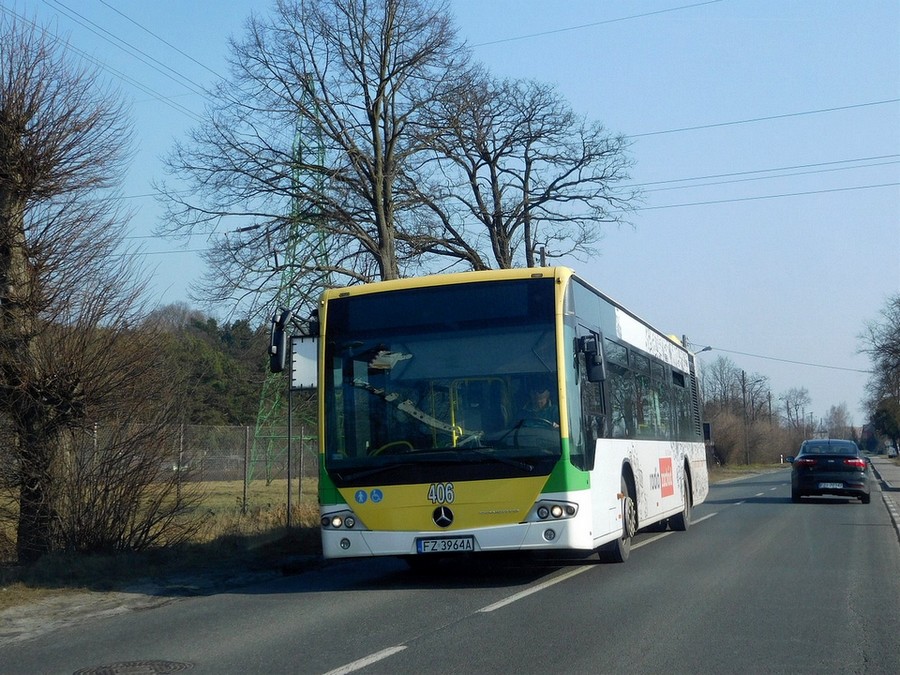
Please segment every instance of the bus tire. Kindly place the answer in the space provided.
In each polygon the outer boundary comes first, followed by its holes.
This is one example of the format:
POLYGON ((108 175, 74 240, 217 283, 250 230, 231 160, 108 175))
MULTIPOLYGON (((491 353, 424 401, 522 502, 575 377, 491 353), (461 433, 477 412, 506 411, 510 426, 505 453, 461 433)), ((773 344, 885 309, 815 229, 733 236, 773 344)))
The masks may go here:
POLYGON ((685 499, 683 511, 670 519, 671 528, 676 531, 685 531, 690 527, 692 511, 690 483, 686 474, 683 480, 683 492, 685 499))
POLYGON ((623 524, 622 535, 614 541, 602 546, 599 551, 599 556, 602 561, 617 563, 625 562, 629 556, 633 537, 637 529, 637 513, 634 495, 627 481, 623 475, 621 479, 622 507, 622 514, 623 524))

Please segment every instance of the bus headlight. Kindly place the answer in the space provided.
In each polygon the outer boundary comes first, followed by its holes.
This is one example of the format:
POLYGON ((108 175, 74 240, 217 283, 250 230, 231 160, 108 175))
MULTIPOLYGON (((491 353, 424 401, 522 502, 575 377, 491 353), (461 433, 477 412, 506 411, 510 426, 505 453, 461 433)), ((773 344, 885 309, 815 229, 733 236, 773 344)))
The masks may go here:
POLYGON ((578 509, 578 505, 570 502, 566 502, 542 500, 536 503, 530 512, 526 521, 541 521, 566 519, 574 517, 577 513, 578 509))
POLYGON ((338 529, 366 529, 357 519, 356 515, 352 511, 346 510, 334 513, 323 514, 321 518, 321 525, 323 529, 335 530, 338 529))

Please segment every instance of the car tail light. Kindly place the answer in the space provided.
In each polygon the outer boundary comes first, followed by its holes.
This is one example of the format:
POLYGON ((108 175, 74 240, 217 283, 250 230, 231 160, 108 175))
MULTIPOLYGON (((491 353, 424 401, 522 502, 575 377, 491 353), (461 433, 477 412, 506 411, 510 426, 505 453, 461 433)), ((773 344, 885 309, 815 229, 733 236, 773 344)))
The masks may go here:
POLYGON ((801 467, 811 467, 817 465, 817 458, 799 458, 795 460, 794 464, 801 467))
POLYGON ((849 458, 844 460, 844 464, 851 467, 862 470, 865 470, 866 466, 866 460, 859 458, 849 458))

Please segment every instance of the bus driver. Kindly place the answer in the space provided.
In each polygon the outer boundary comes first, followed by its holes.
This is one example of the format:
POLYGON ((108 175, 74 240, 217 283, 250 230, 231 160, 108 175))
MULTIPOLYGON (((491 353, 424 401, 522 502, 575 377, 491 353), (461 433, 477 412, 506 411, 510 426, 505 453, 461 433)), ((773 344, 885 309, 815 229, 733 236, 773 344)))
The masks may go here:
POLYGON ((530 388, 530 395, 529 400, 523 408, 523 412, 526 418, 535 419, 544 419, 552 422, 554 427, 559 427, 559 411, 552 401, 549 388, 545 386, 538 386, 530 388))

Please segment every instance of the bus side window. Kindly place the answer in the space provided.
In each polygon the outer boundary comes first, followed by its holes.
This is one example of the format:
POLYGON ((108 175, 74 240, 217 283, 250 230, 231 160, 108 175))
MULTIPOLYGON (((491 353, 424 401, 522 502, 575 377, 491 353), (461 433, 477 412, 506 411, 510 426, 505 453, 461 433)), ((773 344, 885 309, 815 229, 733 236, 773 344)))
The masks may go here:
POLYGON ((631 370, 628 367, 627 349, 622 345, 605 338, 605 347, 608 364, 607 381, 607 387, 608 403, 611 415, 611 428, 608 435, 614 438, 634 438, 636 426, 634 403, 634 384, 631 370))
POLYGON ((587 359, 584 353, 577 353, 576 357, 577 379, 575 395, 580 398, 580 409, 571 409, 570 426, 573 465, 584 470, 591 470, 594 466, 597 440, 605 436, 606 420, 606 411, 602 382, 589 382, 587 375, 587 359))
POLYGON ((690 438, 690 431, 692 422, 691 415, 691 401, 689 393, 686 387, 686 378, 683 373, 673 370, 672 375, 673 409, 674 407, 673 420, 673 438, 676 440, 686 440, 690 438))

